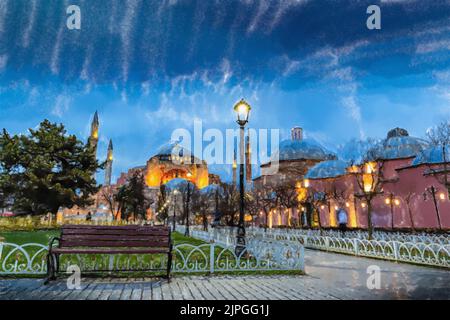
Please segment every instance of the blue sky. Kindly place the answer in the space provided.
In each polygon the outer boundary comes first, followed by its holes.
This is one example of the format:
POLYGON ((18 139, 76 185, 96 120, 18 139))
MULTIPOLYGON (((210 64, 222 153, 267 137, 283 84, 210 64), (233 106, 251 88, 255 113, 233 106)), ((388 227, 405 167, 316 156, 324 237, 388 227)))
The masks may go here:
POLYGON ((243 96, 252 104, 251 128, 280 128, 283 137, 288 137, 290 128, 296 125, 303 126, 306 135, 332 150, 353 138, 382 137, 393 127, 405 127, 413 136, 423 136, 427 128, 450 118, 450 1, 392 0, 374 1, 288 0, 259 1, 245 0, 211 1, 169 0, 152 1, 138 0, 0 0, 0 128, 6 127, 11 133, 22 133, 45 118, 65 124, 69 131, 87 139, 92 114, 98 109, 101 123, 99 157, 105 156, 108 140, 113 139, 115 150, 114 176, 133 166, 141 165, 165 142, 169 140, 173 130, 179 128, 192 129, 194 119, 202 119, 204 128, 235 128, 232 105, 243 96), (81 30, 67 30, 65 9, 72 4, 80 5, 82 15, 81 30), (381 6, 382 30, 366 29, 366 9, 371 3, 381 6))

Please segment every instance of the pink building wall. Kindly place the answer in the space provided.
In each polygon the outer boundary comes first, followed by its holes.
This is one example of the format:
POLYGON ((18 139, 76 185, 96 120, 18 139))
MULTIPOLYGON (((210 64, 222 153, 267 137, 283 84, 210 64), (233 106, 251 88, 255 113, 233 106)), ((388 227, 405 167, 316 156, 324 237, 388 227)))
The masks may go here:
MULTIPOLYGON (((372 202, 372 222, 375 228, 392 228, 392 216, 394 228, 409 228, 413 226, 418 229, 433 228, 439 228, 436 210, 433 198, 427 188, 434 186, 436 190, 436 200, 442 229, 450 229, 450 204, 447 189, 435 176, 425 174, 431 168, 427 165, 411 166, 412 158, 398 159, 385 161, 383 165, 383 174, 386 181, 382 184, 382 193, 374 198, 372 202), (391 203, 385 202, 388 197, 391 203)), ((326 204, 319 209, 322 225, 326 227, 335 227, 335 214, 334 206, 344 207, 350 216, 355 214, 355 222, 353 226, 350 222, 349 227, 367 228, 367 206, 363 199, 355 198, 353 194, 362 193, 354 175, 347 175, 330 179, 315 179, 310 181, 311 188, 323 192, 329 192, 334 187, 345 193, 346 203, 331 203, 330 210, 326 204)))

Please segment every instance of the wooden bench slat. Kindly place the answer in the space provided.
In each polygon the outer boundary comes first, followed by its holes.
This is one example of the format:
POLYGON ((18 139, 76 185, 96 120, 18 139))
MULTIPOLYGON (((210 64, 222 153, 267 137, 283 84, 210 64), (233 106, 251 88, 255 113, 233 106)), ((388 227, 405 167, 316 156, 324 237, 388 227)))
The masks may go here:
POLYGON ((139 225, 123 226, 108 226, 88 225, 63 225, 62 228, 65 229, 80 229, 78 230, 85 229, 112 230, 134 230, 138 229, 145 230, 158 230, 167 231, 167 233, 170 229, 169 227, 157 226, 143 226, 139 225))
POLYGON ((118 240, 110 241, 79 240, 73 240, 67 241, 61 240, 61 247, 168 247, 170 243, 166 242, 162 242, 140 241, 122 241, 118 240))
POLYGON ((125 241, 132 240, 146 241, 165 242, 169 242, 169 235, 162 236, 144 235, 140 234, 128 235, 122 235, 114 234, 116 235, 88 234, 82 234, 84 235, 76 234, 63 234, 60 240, 99 240, 103 241, 108 240, 112 241, 119 240, 125 241))
POLYGON ((63 227, 62 233, 65 234, 102 234, 109 235, 107 234, 116 235, 128 235, 141 234, 158 236, 169 235, 169 231, 153 230, 117 230, 111 229, 113 230, 101 229, 64 229, 63 227))
POLYGON ((165 254, 169 253, 169 249, 149 248, 135 248, 129 249, 131 248, 121 249, 119 248, 115 249, 103 248, 105 249, 97 248, 56 248, 51 251, 57 254, 154 254, 158 253, 165 254))

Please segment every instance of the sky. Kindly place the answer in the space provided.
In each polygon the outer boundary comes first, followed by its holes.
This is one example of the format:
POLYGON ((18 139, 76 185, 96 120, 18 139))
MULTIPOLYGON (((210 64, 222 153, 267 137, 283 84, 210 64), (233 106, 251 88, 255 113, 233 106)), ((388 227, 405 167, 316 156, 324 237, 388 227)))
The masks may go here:
MULTIPOLYGON (((161 145, 170 140, 173 130, 181 128, 192 130, 194 120, 202 121, 204 130, 236 128, 233 104, 244 97, 252 106, 249 127, 257 129, 279 129, 282 138, 289 138, 290 127, 302 126, 306 137, 315 140, 332 151, 351 139, 384 138, 389 129, 400 127, 407 129, 412 136, 423 137, 427 129, 450 117, 450 0, 394 0, 369 1, 295 0, 157 0, 0 0, 0 128, 5 128, 11 133, 25 133, 45 119, 64 124, 70 132, 86 141, 94 112, 98 109, 100 121, 99 159, 105 158, 109 138, 114 144, 113 179, 131 167, 145 164, 161 145), (367 6, 377 4, 381 10, 381 30, 369 30, 366 26, 367 6), (68 5, 78 5, 81 10, 81 30, 69 30, 66 25, 68 5)), ((229 167, 212 166, 211 170, 229 178, 229 167)))

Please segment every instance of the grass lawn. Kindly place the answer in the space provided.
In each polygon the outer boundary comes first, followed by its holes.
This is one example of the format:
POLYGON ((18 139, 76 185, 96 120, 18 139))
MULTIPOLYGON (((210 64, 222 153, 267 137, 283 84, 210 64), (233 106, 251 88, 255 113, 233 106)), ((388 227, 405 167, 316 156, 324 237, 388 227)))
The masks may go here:
POLYGON ((7 242, 16 244, 35 243, 41 244, 48 245, 51 238, 59 236, 61 233, 57 230, 40 230, 36 231, 18 231, 14 232, 10 231, 4 232, 0 232, 0 238, 4 238, 4 242, 7 242))
MULTIPOLYGON (((0 232, 0 241, 1 238, 5 239, 1 241, 17 244, 34 243, 48 245, 50 240, 54 237, 59 237, 61 231, 52 229, 52 230, 23 231, 12 231, 0 232)), ((199 240, 193 238, 187 237, 177 232, 172 233, 172 240, 174 245, 182 244, 187 243, 194 245, 200 245, 206 242, 199 240)))

